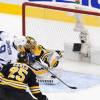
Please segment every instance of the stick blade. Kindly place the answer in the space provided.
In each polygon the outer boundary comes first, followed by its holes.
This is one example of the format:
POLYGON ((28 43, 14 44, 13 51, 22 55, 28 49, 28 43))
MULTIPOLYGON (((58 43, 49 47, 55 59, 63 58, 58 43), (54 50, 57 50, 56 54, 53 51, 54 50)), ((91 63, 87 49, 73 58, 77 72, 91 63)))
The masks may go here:
POLYGON ((69 87, 72 89, 77 89, 77 87, 69 87))

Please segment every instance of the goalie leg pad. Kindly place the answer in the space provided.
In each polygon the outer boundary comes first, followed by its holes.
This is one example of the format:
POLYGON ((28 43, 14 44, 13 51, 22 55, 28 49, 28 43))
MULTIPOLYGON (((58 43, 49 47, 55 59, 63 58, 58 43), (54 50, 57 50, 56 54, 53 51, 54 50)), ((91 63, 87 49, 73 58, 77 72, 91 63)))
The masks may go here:
POLYGON ((31 66, 32 68, 34 73, 38 76, 40 77, 44 76, 44 74, 48 73, 48 70, 45 69, 45 66, 43 69, 43 65, 38 63, 39 62, 36 62, 32 65, 31 66))

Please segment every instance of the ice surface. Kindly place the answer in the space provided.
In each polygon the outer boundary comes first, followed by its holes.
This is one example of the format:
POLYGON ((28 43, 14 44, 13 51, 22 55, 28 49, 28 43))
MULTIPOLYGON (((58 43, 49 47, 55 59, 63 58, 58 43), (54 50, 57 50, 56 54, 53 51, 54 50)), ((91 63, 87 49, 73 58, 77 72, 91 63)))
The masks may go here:
MULTIPOLYGON (((61 64, 60 64, 62 68, 61 67, 61 72, 59 73, 62 73, 61 79, 67 84, 71 86, 74 86, 78 88, 77 90, 73 90, 67 87, 63 84, 60 82, 56 85, 40 85, 40 87, 43 93, 44 93, 48 96, 49 100, 100 100, 100 76, 94 75, 92 75, 100 72, 99 68, 100 69, 98 65, 89 64, 85 63, 75 63, 71 61, 63 61, 65 62, 61 62, 61 64), (80 73, 75 72, 76 70, 74 69, 78 68, 77 69, 79 68, 80 73), (86 71, 87 71, 87 74, 81 74, 86 71), (70 69, 73 69, 74 72, 70 71, 70 69)), ((0 30, 3 30, 8 32, 9 33, 14 33, 10 36, 14 35, 22 33, 21 32, 21 17, 17 16, 8 15, 2 14, 0 14, 0 30)), ((96 39, 96 34, 95 37, 96 39)))

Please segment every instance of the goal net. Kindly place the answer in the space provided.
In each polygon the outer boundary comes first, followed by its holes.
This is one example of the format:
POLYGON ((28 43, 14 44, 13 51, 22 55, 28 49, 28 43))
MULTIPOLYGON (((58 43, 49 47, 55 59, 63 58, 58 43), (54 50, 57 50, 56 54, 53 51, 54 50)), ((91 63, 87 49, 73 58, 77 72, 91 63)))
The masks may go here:
POLYGON ((47 48, 54 49, 64 50, 64 43, 80 43, 80 39, 79 36, 80 32, 86 31, 89 35, 90 43, 93 47, 100 47, 97 43, 98 41, 100 44, 100 11, 97 9, 90 8, 76 4, 61 3, 53 2, 35 2, 33 3, 27 2, 23 4, 22 15, 22 27, 23 35, 29 35, 34 37, 37 41, 40 44, 47 48))

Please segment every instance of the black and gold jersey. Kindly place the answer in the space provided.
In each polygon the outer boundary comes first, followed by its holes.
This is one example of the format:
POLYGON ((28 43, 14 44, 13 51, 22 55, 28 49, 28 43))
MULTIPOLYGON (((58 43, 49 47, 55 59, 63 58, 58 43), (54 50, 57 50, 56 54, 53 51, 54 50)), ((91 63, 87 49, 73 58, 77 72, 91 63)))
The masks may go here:
POLYGON ((0 85, 3 85, 8 87, 8 86, 15 89, 22 90, 26 90, 27 88, 28 86, 33 95, 35 95, 38 99, 40 95, 41 96, 42 94, 40 90, 39 85, 36 80, 36 76, 32 70, 31 70, 29 66, 24 63, 13 63, 15 64, 10 64, 4 65, 0 73, 0 78, 1 80, 0 85))

